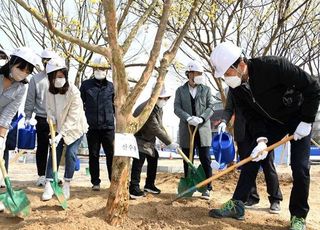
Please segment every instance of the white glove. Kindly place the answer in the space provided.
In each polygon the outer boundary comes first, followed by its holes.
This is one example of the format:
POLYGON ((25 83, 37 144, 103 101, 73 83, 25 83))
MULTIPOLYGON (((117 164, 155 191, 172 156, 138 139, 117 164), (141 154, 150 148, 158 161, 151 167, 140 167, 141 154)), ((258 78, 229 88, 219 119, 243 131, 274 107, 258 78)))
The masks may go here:
POLYGON ((222 121, 218 126, 218 134, 222 133, 220 132, 225 132, 226 128, 226 123, 222 121))
POLYGON ((187 119, 188 124, 192 126, 196 126, 199 124, 194 120, 194 116, 190 117, 187 119))
POLYGON ((170 144, 166 146, 171 149, 175 149, 179 148, 179 144, 175 142, 173 142, 170 144))
POLYGON ((0 137, 0 156, 2 160, 5 148, 5 143, 6 141, 4 137, 0 137))
POLYGON ((202 124, 204 120, 200 117, 194 116, 193 117, 194 120, 197 124, 198 125, 202 124))
POLYGON ((311 123, 301 122, 300 122, 296 129, 294 133, 294 140, 296 140, 296 141, 301 139, 309 135, 311 131, 311 123))
POLYGON ((215 160, 213 160, 210 165, 213 170, 219 170, 220 166, 220 164, 215 160))
POLYGON ((52 141, 51 137, 49 140, 51 146, 53 143, 57 146, 59 143, 62 137, 61 133, 60 135, 59 133, 58 135, 56 135, 53 141, 52 141))
POLYGON ((258 155, 261 151, 267 148, 266 141, 259 141, 257 145, 253 150, 250 156, 253 158, 252 161, 259 162, 257 161, 263 160, 267 157, 268 153, 267 151, 263 151, 258 157, 258 155))
POLYGON ((24 125, 27 126, 31 125, 30 124, 30 119, 25 119, 24 125))

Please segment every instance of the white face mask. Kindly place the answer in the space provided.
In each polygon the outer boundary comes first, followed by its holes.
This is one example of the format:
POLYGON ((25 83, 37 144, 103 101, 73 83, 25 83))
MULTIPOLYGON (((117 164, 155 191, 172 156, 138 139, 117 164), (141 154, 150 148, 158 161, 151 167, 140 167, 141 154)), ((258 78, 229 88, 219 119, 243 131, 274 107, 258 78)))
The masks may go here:
POLYGON ((7 60, 3 59, 1 59, 0 62, 0 67, 4 66, 7 62, 7 60))
POLYGON ((26 79, 26 78, 29 74, 23 71, 15 66, 14 65, 11 69, 10 76, 12 78, 16 81, 19 82, 25 79, 26 79))
POLYGON ((205 80, 203 75, 198 76, 194 77, 194 83, 198 85, 200 84, 204 84, 204 80, 205 80))
POLYGON ((241 85, 241 78, 237 76, 227 76, 229 77, 225 77, 225 83, 232 88, 235 88, 241 85))
POLYGON ((164 107, 167 102, 167 100, 159 99, 158 99, 157 103, 156 103, 159 108, 160 108, 164 107))
POLYGON ((66 82, 66 80, 63 76, 63 78, 56 78, 54 81, 54 85, 56 88, 60 88, 63 87, 66 82))
POLYGON ((101 80, 105 79, 107 74, 106 71, 102 70, 95 70, 94 72, 94 76, 97 80, 101 80))

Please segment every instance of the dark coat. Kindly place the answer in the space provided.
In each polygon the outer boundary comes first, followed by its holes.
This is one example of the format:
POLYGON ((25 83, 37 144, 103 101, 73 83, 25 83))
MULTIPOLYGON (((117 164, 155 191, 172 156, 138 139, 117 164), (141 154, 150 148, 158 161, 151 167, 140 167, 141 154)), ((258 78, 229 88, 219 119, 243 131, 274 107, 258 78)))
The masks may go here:
MULTIPOLYGON (((141 152, 147 154, 151 156, 155 156, 155 147, 156 137, 166 145, 168 145, 172 142, 165 129, 163 126, 162 122, 163 110, 156 105, 155 106, 150 115, 148 119, 142 127, 135 135, 137 141, 139 152, 141 152)), ((142 111, 146 105, 148 101, 145 101, 136 108, 133 114, 134 117, 137 117, 142 111)))
POLYGON ((238 142, 239 142, 243 141, 246 134, 246 122, 240 107, 238 103, 236 101, 230 90, 228 92, 225 108, 223 112, 222 119, 223 120, 227 123, 229 122, 233 114, 235 114, 234 127, 234 140, 238 142))
POLYGON ((275 122, 279 124, 285 124, 295 119, 309 123, 314 122, 319 103, 320 95, 319 83, 307 73, 284 58, 272 56, 267 56, 248 60, 249 82, 233 89, 230 89, 240 105, 249 127, 250 131, 254 137, 266 136, 266 129, 265 122, 275 122))
POLYGON ((85 114, 89 125, 89 129, 114 129, 114 88, 112 83, 106 80, 101 81, 94 78, 93 79, 89 79, 83 82, 80 88, 81 96, 84 106, 85 114))

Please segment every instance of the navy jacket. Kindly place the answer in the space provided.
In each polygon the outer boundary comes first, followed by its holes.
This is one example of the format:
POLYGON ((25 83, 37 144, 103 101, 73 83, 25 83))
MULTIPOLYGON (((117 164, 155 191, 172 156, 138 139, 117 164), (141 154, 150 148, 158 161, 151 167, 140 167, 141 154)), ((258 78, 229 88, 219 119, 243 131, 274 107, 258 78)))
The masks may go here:
POLYGON ((251 133, 255 137, 265 136, 266 132, 265 121, 282 124, 290 123, 294 119, 310 123, 314 122, 319 103, 320 95, 319 83, 307 73, 284 58, 271 56, 248 59, 249 82, 233 89, 230 89, 239 104, 247 122, 251 133))
POLYGON ((106 80, 101 81, 94 78, 84 81, 80 87, 81 97, 83 101, 86 118, 89 125, 89 129, 114 129, 114 88, 112 83, 106 80))

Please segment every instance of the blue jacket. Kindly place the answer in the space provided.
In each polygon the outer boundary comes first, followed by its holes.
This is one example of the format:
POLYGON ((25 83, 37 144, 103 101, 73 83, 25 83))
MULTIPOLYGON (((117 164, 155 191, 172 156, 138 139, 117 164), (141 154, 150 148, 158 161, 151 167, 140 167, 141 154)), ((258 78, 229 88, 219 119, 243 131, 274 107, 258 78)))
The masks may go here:
POLYGON ((86 118, 89 125, 89 129, 114 129, 114 88, 112 83, 106 80, 101 81, 94 78, 93 79, 89 79, 83 82, 80 88, 81 96, 83 101, 86 118))

